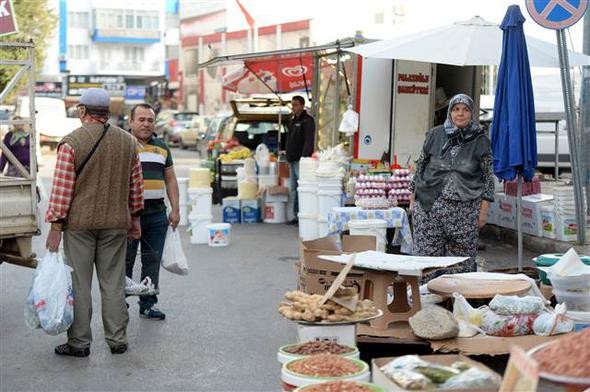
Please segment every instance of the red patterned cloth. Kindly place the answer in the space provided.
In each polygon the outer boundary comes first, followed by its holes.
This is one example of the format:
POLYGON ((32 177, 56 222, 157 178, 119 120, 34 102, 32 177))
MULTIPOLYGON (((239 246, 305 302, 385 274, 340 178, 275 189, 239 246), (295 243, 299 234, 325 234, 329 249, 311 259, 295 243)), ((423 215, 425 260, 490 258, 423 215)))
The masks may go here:
MULTIPOLYGON (((51 196, 50 195, 49 206, 45 218, 46 222, 57 222, 66 220, 74 192, 76 176, 75 172, 74 155, 74 151, 72 147, 66 143, 62 143, 58 149, 51 196)), ((140 161, 136 155, 129 181, 129 208, 131 214, 135 214, 142 210, 144 205, 143 192, 143 180, 140 161)))

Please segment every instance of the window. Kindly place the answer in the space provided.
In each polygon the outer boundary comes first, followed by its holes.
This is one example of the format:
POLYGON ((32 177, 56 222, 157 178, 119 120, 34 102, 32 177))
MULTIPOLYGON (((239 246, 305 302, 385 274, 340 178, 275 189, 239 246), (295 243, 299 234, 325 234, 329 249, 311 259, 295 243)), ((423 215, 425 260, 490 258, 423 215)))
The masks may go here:
POLYGON ((73 28, 89 29, 89 16, 88 12, 69 12, 68 15, 68 27, 73 28))
POLYGON ((126 28, 134 28, 134 17, 133 15, 128 13, 127 15, 126 13, 126 28))
POLYGON ((69 45, 68 48, 68 56, 70 59, 79 60, 87 60, 89 57, 89 46, 83 45, 69 45))
POLYGON ((119 14, 118 16, 117 14, 117 23, 116 27, 119 29, 120 29, 124 28, 123 19, 123 14, 119 14))
POLYGON ((187 49, 184 53, 184 63, 185 67, 184 69, 186 74, 189 75, 193 75, 197 73, 198 57, 198 51, 195 49, 187 49))
POLYGON ((144 48, 142 47, 125 47, 124 52, 124 57, 125 61, 133 63, 143 62, 144 60, 144 48))
POLYGON ((374 16, 374 20, 375 24, 383 24, 384 22, 384 11, 382 10, 380 11, 375 13, 374 16))

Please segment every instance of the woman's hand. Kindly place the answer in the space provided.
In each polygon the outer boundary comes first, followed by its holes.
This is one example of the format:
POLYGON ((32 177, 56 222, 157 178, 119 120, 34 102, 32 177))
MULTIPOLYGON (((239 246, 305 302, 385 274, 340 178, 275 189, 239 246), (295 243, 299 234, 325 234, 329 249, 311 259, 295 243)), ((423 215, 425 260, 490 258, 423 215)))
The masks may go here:
POLYGON ((489 201, 486 200, 482 200, 480 208, 479 216, 478 221, 478 228, 482 228, 486 224, 488 215, 489 207, 489 201))

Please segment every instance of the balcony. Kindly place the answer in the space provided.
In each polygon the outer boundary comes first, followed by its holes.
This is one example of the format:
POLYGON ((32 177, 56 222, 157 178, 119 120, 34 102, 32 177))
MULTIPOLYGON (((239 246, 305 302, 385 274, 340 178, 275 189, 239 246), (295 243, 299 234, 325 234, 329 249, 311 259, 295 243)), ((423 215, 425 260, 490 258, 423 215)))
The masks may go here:
POLYGON ((92 36, 92 40, 95 42, 106 43, 118 43, 141 44, 153 44, 161 41, 161 35, 159 30, 124 29, 94 29, 92 36))
POLYGON ((96 73, 117 74, 128 74, 126 75, 145 74, 159 75, 163 74, 164 64, 162 61, 120 61, 101 61, 95 64, 97 66, 95 70, 96 73))

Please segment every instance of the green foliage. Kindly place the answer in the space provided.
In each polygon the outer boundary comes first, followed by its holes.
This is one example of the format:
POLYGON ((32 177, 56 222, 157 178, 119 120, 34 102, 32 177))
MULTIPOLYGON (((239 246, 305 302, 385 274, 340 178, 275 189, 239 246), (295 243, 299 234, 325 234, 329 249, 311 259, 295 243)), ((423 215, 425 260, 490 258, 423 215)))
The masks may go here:
MULTIPOLYGON (((35 45, 35 74, 38 75, 43 66, 46 55, 46 50, 56 30, 58 18, 55 12, 48 7, 47 0, 13 0, 12 4, 16 14, 17 24, 19 32, 16 34, 6 36, 1 38, 3 42, 28 42, 32 40, 35 45)), ((6 85, 18 71, 19 66, 0 66, 0 91, 2 91, 6 85)), ((22 49, 1 49, 0 54, 3 59, 22 60, 26 58, 26 51, 22 49)), ((21 79, 16 89, 12 91, 7 100, 9 102, 14 98, 19 89, 27 83, 27 77, 21 79)))

